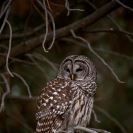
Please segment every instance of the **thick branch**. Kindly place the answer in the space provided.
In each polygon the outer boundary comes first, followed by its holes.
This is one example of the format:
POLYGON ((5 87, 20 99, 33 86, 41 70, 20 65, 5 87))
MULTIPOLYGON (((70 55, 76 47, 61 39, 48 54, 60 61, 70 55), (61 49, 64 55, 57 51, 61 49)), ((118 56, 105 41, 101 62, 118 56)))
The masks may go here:
MULTIPOLYGON (((117 5, 115 1, 112 1, 108 3, 102 7, 96 10, 95 12, 88 16, 65 27, 61 28, 57 30, 56 31, 56 39, 62 37, 67 36, 69 33, 70 29, 74 29, 72 30, 77 31, 81 29, 82 28, 87 27, 85 26, 90 25, 96 22, 98 22, 96 21, 110 12, 115 8, 117 7, 117 5)), ((11 53, 10 54, 11 57, 20 56, 18 55, 24 54, 32 50, 41 45, 44 37, 44 35, 43 34, 38 37, 33 38, 26 41, 27 42, 22 42, 22 43, 18 45, 13 48, 12 49, 11 53)), ((53 35, 53 34, 54 33, 50 32, 47 37, 47 38, 46 42, 50 41, 52 39, 53 35)), ((0 59, 0 67, 1 67, 5 64, 5 60, 2 56, 0 59)))
POLYGON ((37 99, 37 97, 36 96, 32 97, 26 96, 13 96, 9 95, 7 98, 8 100, 21 101, 36 101, 37 99))

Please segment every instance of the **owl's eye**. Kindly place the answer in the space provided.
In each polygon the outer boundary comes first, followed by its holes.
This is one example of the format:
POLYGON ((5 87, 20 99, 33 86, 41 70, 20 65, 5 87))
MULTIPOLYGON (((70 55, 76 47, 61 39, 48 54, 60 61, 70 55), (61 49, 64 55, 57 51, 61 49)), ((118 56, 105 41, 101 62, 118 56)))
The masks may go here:
POLYGON ((82 68, 78 68, 77 70, 76 68, 76 72, 80 72, 84 70, 82 68))
POLYGON ((70 72, 69 68, 65 68, 65 69, 69 74, 70 72))

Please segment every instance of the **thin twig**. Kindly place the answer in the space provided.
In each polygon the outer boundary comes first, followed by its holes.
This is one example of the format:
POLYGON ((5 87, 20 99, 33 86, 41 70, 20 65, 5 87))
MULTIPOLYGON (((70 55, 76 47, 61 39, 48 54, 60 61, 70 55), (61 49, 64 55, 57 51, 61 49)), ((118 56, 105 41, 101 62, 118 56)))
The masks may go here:
POLYGON ((111 132, 101 129, 91 128, 89 128, 99 133, 111 133, 111 132))
MULTIPOLYGON (((18 58, 8 57, 12 60, 11 64, 13 62, 17 62, 26 64, 31 65, 35 65, 35 64, 29 61, 23 60, 22 60, 18 58)), ((6 54, 4 53, 0 53, 0 56, 6 56, 6 54)))
POLYGON ((51 7, 50 6, 49 0, 46 0, 49 10, 52 11, 51 7))
POLYGON ((6 47, 3 43, 2 45, 1 43, 0 48, 7 50, 8 50, 7 45, 6 47))
POLYGON ((67 11, 67 16, 69 16, 70 12, 69 1, 67 0, 65 0, 65 6, 68 12, 67 11))
POLYGON ((13 75, 9 68, 9 59, 11 51, 12 41, 12 29, 10 24, 7 19, 6 22, 8 25, 10 34, 9 41, 9 46, 6 59, 6 66, 7 72, 11 75, 9 76, 13 77, 13 75))
POLYGON ((24 78, 19 74, 14 72, 12 72, 13 74, 14 75, 20 79, 24 84, 26 87, 28 92, 29 98, 33 98, 32 97, 29 85, 28 84, 24 78))
MULTIPOLYGON (((128 56, 123 54, 118 53, 118 52, 106 50, 98 48, 94 48, 95 51, 103 53, 109 54, 116 57, 123 58, 124 59, 133 61, 133 57, 128 56)), ((77 45, 81 46, 85 48, 87 48, 89 47, 83 44, 83 43, 76 40, 72 38, 67 38, 65 37, 60 40, 67 41, 68 41, 77 45)))
POLYGON ((37 96, 32 96, 31 98, 28 96, 14 96, 11 95, 7 96, 7 99, 14 100, 19 101, 17 100, 26 101, 36 101, 37 100, 37 96))
POLYGON ((56 36, 55 31, 55 24, 54 19, 50 11, 47 9, 45 1, 43 0, 43 5, 39 0, 38 2, 41 7, 42 7, 45 12, 45 23, 46 27, 44 39, 42 45, 45 52, 49 52, 47 51, 50 50, 52 48, 55 41, 56 36), (48 46, 48 50, 46 50, 45 46, 44 46, 47 38, 48 32, 48 15, 50 18, 52 23, 53 31, 53 36, 52 41, 49 47, 48 46))
MULTIPOLYGON (((129 32, 127 31, 121 27, 115 19, 110 15, 107 16, 112 22, 120 31, 127 33, 126 32, 129 32)), ((133 39, 127 34, 126 34, 126 38, 127 37, 129 41, 133 42, 133 39)))
POLYGON ((70 8, 69 1, 67 0, 65 0, 65 7, 67 10, 67 16, 71 15, 70 14, 70 11, 85 11, 82 9, 76 9, 72 8, 74 9, 70 8))
POLYGON ((17 114, 12 114, 14 113, 10 111, 6 111, 6 115, 11 119, 12 119, 12 122, 16 122, 20 124, 24 129, 26 129, 27 132, 32 133, 33 133, 33 129, 27 124, 26 123, 23 119, 19 119, 16 115, 17 114))
POLYGON ((45 69, 43 69, 39 63, 35 60, 32 54, 26 54, 32 61, 35 65, 43 74, 43 76, 44 74, 47 81, 48 79, 48 77, 46 71, 45 73, 45 69))
POLYGON ((38 4, 43 8, 45 15, 45 33, 44 38, 42 44, 43 49, 45 53, 46 52, 47 53, 48 52, 45 47, 45 43, 48 35, 48 13, 46 5, 45 0, 43 0, 43 3, 40 2, 42 1, 37 0, 38 4))
POLYGON ((105 115, 105 116, 117 125, 120 129, 122 133, 127 133, 127 131, 125 129, 118 120, 115 119, 117 118, 115 118, 108 113, 108 112, 101 108, 95 105, 94 108, 105 115))
MULTIPOLYGON (((41 30, 45 27, 44 24, 42 24, 36 27, 32 30, 25 32, 17 34, 13 34, 12 39, 20 39, 25 37, 29 37, 35 34, 41 30)), ((0 36, 0 40, 5 40, 9 38, 9 35, 8 34, 4 34, 0 36)))
POLYGON ((5 26, 6 22, 7 19, 9 14, 9 10, 7 10, 7 11, 4 18, 3 22, 0 28, 0 34, 1 34, 5 26))
POLYGON ((46 26, 45 31, 44 39, 42 45, 44 52, 48 52, 45 47, 45 43, 47 38, 48 32, 48 14, 46 5, 45 0, 43 0, 43 5, 45 13, 45 26, 46 24, 45 28, 46 26))
POLYGON ((35 53, 35 57, 40 60, 42 61, 43 60, 50 65, 53 70, 56 71, 57 71, 57 69, 53 63, 53 61, 52 63, 49 59, 42 55, 37 53, 35 53))
POLYGON ((98 29, 92 30, 88 29, 90 30, 85 30, 85 32, 92 33, 100 33, 98 32, 102 33, 100 32, 106 32, 117 33, 121 33, 125 35, 128 35, 133 37, 133 33, 123 30, 119 29, 111 28, 107 29, 98 29))
POLYGON ((37 1, 32 1, 33 6, 37 12, 42 18, 45 23, 44 13, 42 13, 42 12, 35 2, 37 2, 39 5, 41 4, 42 5, 42 4, 40 1, 41 0, 35 0, 37 1), (39 4, 39 3, 39 2, 41 3, 39 4))
POLYGON ((8 2, 4 8, 4 4, 5 4, 4 2, 1 12, 0 10, 1 14, 0 12, 0 19, 3 15, 8 9, 12 1, 13 0, 7 0, 8 2))
POLYGON ((40 66, 38 62, 34 59, 32 54, 25 54, 33 61, 31 62, 35 62, 34 63, 39 70, 44 73, 44 69, 40 66))
MULTIPOLYGON (((67 131, 59 130, 54 133, 69 133, 67 131)), ((71 133, 73 133, 72 131, 71 133)))
MULTIPOLYGON (((126 36, 132 43, 133 41, 133 39, 128 35, 128 31, 127 31, 122 28, 121 27, 115 19, 114 21, 114 17, 113 19, 111 15, 107 15, 107 16, 118 29, 120 31, 124 33, 127 33, 126 36)), ((90 4, 93 9, 97 10, 97 8, 91 1, 87 0, 87 1, 89 4, 89 6, 90 4)), ((132 33, 131 32, 131 34, 132 34, 132 33)))
POLYGON ((110 51, 102 49, 95 49, 95 50, 100 52, 105 53, 112 55, 116 57, 120 57, 124 59, 133 61, 133 57, 132 57, 122 54, 112 51, 110 51))
POLYGON ((53 32, 53 36, 52 41, 49 47, 48 46, 48 50, 50 50, 52 48, 55 41, 56 35, 55 30, 56 32, 55 26, 55 22, 53 17, 51 13, 48 11, 48 14, 52 22, 53 32))
POLYGON ((100 119, 99 121, 97 115, 94 110, 93 108, 92 112, 94 116, 94 120, 98 123, 101 123, 100 119))
POLYGON ((79 36, 77 36, 73 30, 70 30, 74 38, 81 40, 83 42, 88 45, 89 50, 98 58, 99 58, 102 63, 108 68, 113 75, 117 81, 117 82, 122 83, 126 83, 122 81, 121 81, 114 71, 113 70, 105 61, 100 55, 99 57, 99 54, 94 51, 91 46, 89 42, 83 38, 79 36))
MULTIPOLYGON (((81 30, 80 29, 92 24, 93 24, 103 17, 104 16, 109 13, 117 6, 116 3, 117 2, 112 1, 110 2, 109 2, 100 8, 99 9, 99 10, 94 12, 90 15, 87 16, 82 19, 75 22, 66 26, 56 30, 56 39, 59 38, 66 36, 69 34, 70 34, 70 29, 72 29, 74 28, 75 31, 81 30)), ((30 51, 38 47, 42 44, 42 40, 44 39, 44 34, 41 35, 36 37, 33 37, 24 42, 22 42, 19 44, 15 46, 12 49, 11 53, 11 57, 13 57, 21 55, 30 51)), ((50 32, 47 37, 46 43, 47 42, 51 40, 53 36, 53 32, 50 32)), ((5 63, 5 59, 2 57, 0 57, 0 67, 2 67, 5 63)))
POLYGON ((99 133, 97 132, 96 131, 89 128, 78 126, 77 126, 73 129, 77 130, 86 131, 84 132, 93 133, 99 133))
POLYGON ((127 9, 133 12, 133 9, 130 7, 124 4, 119 0, 115 0, 117 3, 126 9, 127 9))
POLYGON ((10 93, 10 87, 7 79, 5 75, 4 74, 0 74, 3 79, 4 83, 5 81, 6 91, 2 96, 0 108, 0 112, 4 109, 5 101, 6 96, 10 93))

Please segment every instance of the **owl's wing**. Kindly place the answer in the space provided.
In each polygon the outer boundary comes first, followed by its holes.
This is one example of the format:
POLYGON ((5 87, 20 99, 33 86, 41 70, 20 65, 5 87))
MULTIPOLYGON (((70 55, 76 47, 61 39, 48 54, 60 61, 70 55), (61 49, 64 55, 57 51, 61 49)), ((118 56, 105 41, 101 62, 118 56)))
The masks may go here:
POLYGON ((64 115, 68 109, 71 102, 71 97, 70 90, 71 90, 69 86, 69 82, 66 81, 58 78, 48 83, 46 87, 42 90, 40 97, 38 99, 38 112, 36 114, 37 122, 38 120, 37 125, 36 132, 38 133, 40 132, 51 133, 57 130, 61 125, 63 121, 64 117, 64 115))

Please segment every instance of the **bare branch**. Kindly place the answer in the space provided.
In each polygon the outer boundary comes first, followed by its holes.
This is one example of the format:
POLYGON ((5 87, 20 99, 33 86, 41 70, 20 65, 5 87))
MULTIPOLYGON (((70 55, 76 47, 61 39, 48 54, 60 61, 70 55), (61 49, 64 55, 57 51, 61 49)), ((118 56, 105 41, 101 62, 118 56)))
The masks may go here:
POLYGON ((68 12, 67 11, 67 16, 69 16, 70 15, 70 11, 69 2, 68 0, 65 0, 65 6, 68 12))
POLYGON ((48 7, 49 10, 52 11, 51 6, 50 8, 49 0, 46 0, 48 7))
MULTIPOLYGON (((45 43, 47 38, 48 32, 48 14, 46 5, 45 0, 43 0, 43 6, 41 6, 45 8, 43 8, 45 12, 45 28, 46 26, 45 31, 44 39, 42 45, 42 46, 44 50, 44 52, 48 52, 45 47, 45 43)), ((42 3, 40 1, 37 2, 42 3)))
MULTIPOLYGON (((57 133, 69 133, 66 131, 59 130, 57 131, 55 132, 57 133)), ((75 132, 70 132, 73 133, 75 132)))
MULTIPOLYGON (((13 34, 12 39, 21 39, 25 37, 29 37, 33 35, 38 32, 44 28, 45 28, 44 24, 42 24, 38 26, 33 29, 33 30, 22 33, 18 34, 13 34)), ((9 35, 5 34, 4 34, 0 36, 0 40, 5 40, 9 38, 9 35)))
MULTIPOLYGON (((108 13, 112 11, 117 5, 116 6, 116 2, 112 1, 108 3, 102 7, 101 8, 90 15, 78 21, 74 22, 74 23, 67 26, 59 29, 57 30, 56 31, 56 39, 59 38, 63 37, 69 34, 70 34, 70 29, 74 29, 76 31, 81 30, 79 29, 86 27, 84 26, 90 25, 96 22, 96 20, 97 20, 104 16, 108 13)), ((30 51, 34 49, 42 44, 42 40, 44 39, 44 35, 40 35, 39 37, 35 37, 19 44, 17 45, 13 48, 12 49, 10 56, 13 57, 26 53, 29 51, 30 51)), ((52 32, 48 34, 46 42, 50 41, 53 37, 53 32, 52 32)), ((1 57, 0 58, 0 67, 5 64, 5 59, 1 57)))
POLYGON ((7 10, 7 11, 4 18, 2 25, 0 28, 0 34, 1 34, 4 28, 9 14, 9 10, 7 10))
POLYGON ((97 115, 94 110, 93 108, 92 112, 94 116, 94 120, 98 123, 101 123, 100 119, 99 121, 97 115))
POLYGON ((13 77, 13 75, 9 68, 9 59, 11 51, 12 41, 12 29, 10 24, 7 19, 6 22, 8 25, 10 34, 9 41, 9 46, 7 55, 6 60, 6 66, 7 72, 11 75, 9 76, 13 77))
POLYGON ((127 9, 133 12, 133 9, 131 7, 127 6, 124 4, 119 0, 115 0, 117 3, 126 9, 127 9))
POLYGON ((116 57, 120 57, 124 59, 133 61, 133 57, 128 56, 123 54, 121 54, 117 52, 107 50, 101 49, 95 49, 95 50, 100 52, 105 53, 112 55, 116 57))
POLYGON ((85 30, 86 32, 91 33, 96 33, 103 32, 116 33, 114 34, 119 33, 126 35, 130 35, 129 36, 133 37, 133 33, 132 33, 128 31, 122 30, 120 29, 110 28, 108 29, 101 29, 89 30, 85 30))
POLYGON ((44 56, 40 54, 36 53, 34 54, 26 54, 34 63, 39 70, 44 73, 46 80, 48 80, 48 77, 46 73, 47 73, 43 67, 42 69, 42 67, 35 59, 36 57, 37 60, 44 61, 49 65, 50 65, 53 70, 56 71, 57 71, 57 69, 53 63, 48 59, 44 56))
POLYGON ((7 45, 6 47, 3 43, 2 45, 1 43, 0 48, 7 50, 8 50, 7 45))
POLYGON ((115 119, 117 118, 115 118, 108 113, 108 112, 101 108, 95 105, 94 104, 94 108, 103 114, 109 119, 117 125, 120 129, 122 133, 128 133, 118 120, 115 119))
MULTIPOLYGON (((133 61, 133 57, 128 56, 123 54, 118 53, 118 52, 106 50, 97 48, 94 48, 95 51, 103 53, 109 54, 116 57, 123 58, 124 59, 133 61)), ((85 48, 87 48, 89 47, 83 44, 83 43, 76 40, 72 38, 69 38, 65 37, 60 40, 67 41, 68 41, 77 45, 81 46, 85 48)), ((95 32, 95 31, 94 30, 94 32, 95 32)))
POLYGON ((106 130, 93 128, 89 128, 99 133, 112 133, 107 131, 106 130))
POLYGON ((12 1, 13 0, 7 0, 7 4, 5 5, 4 5, 6 2, 6 0, 2 7, 0 13, 1 11, 0 15, 0 19, 8 9, 12 1))
POLYGON ((70 14, 70 11, 85 11, 82 9, 71 9, 69 3, 69 1, 67 0, 65 0, 65 6, 67 10, 67 16, 71 15, 70 14))
POLYGON ((23 128, 27 130, 27 132, 33 133, 33 129, 27 124, 26 124, 24 120, 23 122, 23 120, 18 118, 16 115, 17 114, 14 114, 10 111, 6 111, 6 115, 11 119, 14 121, 12 122, 17 121, 17 123, 22 124, 20 125, 24 127, 23 128))
POLYGON ((10 87, 7 79, 5 75, 4 74, 0 74, 3 79, 3 80, 5 83, 6 88, 6 92, 4 92, 4 94, 2 96, 0 108, 0 111, 1 113, 4 108, 6 95, 7 96, 10 92, 10 87))
POLYGON ((88 128, 83 127, 79 126, 78 126, 73 129, 75 129, 83 131, 90 133, 111 133, 107 131, 102 129, 88 128))
POLYGON ((32 96, 31 98, 28 96, 14 96, 10 95, 6 97, 9 98, 7 99, 18 101, 18 100, 21 101, 36 101, 37 100, 37 96, 32 96))
POLYGON ((45 12, 45 21, 46 29, 44 39, 42 44, 44 51, 44 52, 48 52, 49 49, 50 50, 52 48, 55 41, 55 35, 56 37, 55 30, 55 24, 54 19, 52 15, 48 9, 47 9, 46 5, 45 0, 43 0, 43 5, 39 0, 38 2, 41 7, 42 7, 45 12), (53 31, 53 36, 52 41, 49 47, 48 46, 48 50, 47 51, 45 47, 45 45, 44 47, 48 34, 48 14, 50 18, 52 23, 53 31))
POLYGON ((57 71, 57 68, 55 66, 49 59, 42 55, 37 53, 35 53, 35 57, 38 59, 42 61, 43 60, 50 65, 53 70, 56 71, 57 71))
POLYGON ((121 81, 114 71, 113 70, 105 61, 100 55, 99 57, 99 54, 94 51, 91 46, 89 42, 83 38, 79 36, 78 37, 72 29, 71 32, 74 38, 75 38, 82 41, 83 42, 88 45, 89 50, 99 59, 100 59, 100 60, 110 71, 113 75, 117 81, 117 82, 122 83, 126 83, 122 81, 121 81))
MULTIPOLYGON (((111 15, 107 15, 107 16, 118 29, 120 31, 122 32, 120 33, 125 33, 127 38, 132 42, 133 42, 133 39, 129 36, 132 36, 132 32, 130 35, 127 33, 131 33, 127 31, 122 28, 121 27, 117 22, 115 19, 113 19, 111 15)), ((97 8, 91 1, 87 0, 87 1, 89 4, 90 5, 91 5, 93 9, 98 10, 97 8)))
MULTIPOLYGON (((11 64, 13 62, 17 62, 26 64, 31 65, 35 65, 35 64, 29 61, 18 59, 20 58, 16 58, 8 57, 12 60, 11 64)), ((0 53, 0 56, 6 56, 6 54, 2 53, 0 53)))
POLYGON ((30 54, 27 54, 28 57, 33 61, 35 65, 44 75, 46 79, 47 81, 48 79, 48 77, 45 71, 39 63, 35 60, 34 55, 30 54))
MULTIPOLYGON (((124 30, 118 23, 112 16, 108 15, 108 17, 117 28, 121 31, 126 33, 127 32, 129 31, 124 30)), ((127 33, 126 36, 128 39, 129 40, 132 42, 133 42, 133 40, 127 33)))
POLYGON ((12 72, 12 74, 19 78, 24 84, 26 86, 29 96, 30 99, 32 97, 29 85, 28 84, 26 81, 21 75, 14 72, 12 72))
POLYGON ((48 46, 48 50, 50 50, 52 48, 55 41, 56 35, 55 30, 56 32, 54 19, 52 15, 48 10, 48 14, 50 17, 52 22, 53 30, 53 36, 52 41, 49 47, 48 46))
POLYGON ((97 132, 89 128, 78 126, 73 129, 78 130, 84 131, 90 133, 97 133, 97 132))
POLYGON ((44 73, 44 70, 35 59, 34 59, 32 54, 26 54, 32 61, 33 63, 34 61, 35 66, 42 72, 44 73))

